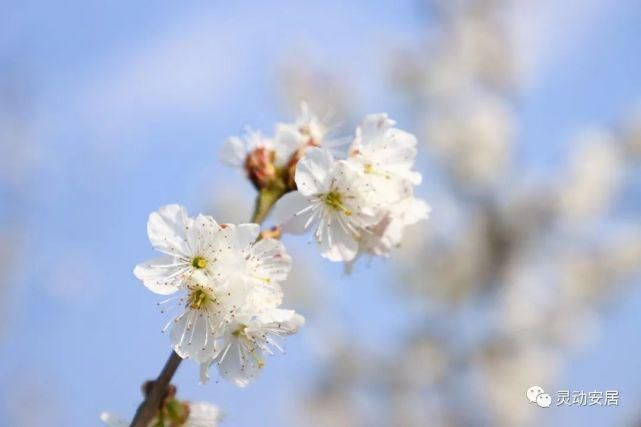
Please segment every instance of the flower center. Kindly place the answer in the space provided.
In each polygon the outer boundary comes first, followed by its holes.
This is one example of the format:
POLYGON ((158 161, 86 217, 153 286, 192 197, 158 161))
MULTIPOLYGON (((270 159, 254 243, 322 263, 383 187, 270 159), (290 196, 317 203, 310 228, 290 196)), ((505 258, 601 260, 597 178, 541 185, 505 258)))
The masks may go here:
POLYGON ((207 261, 204 257, 198 256, 192 259, 192 266, 197 269, 204 269, 206 266, 207 268, 207 261))
POLYGON ((331 191, 323 197, 323 202, 328 206, 334 210, 338 211, 342 211, 345 215, 349 216, 353 213, 343 205, 342 198, 341 194, 335 191, 331 191))
POLYGON ((364 165, 364 173, 369 174, 374 172, 374 166, 368 163, 364 165))
POLYGON ((196 288, 192 289, 188 295, 187 302, 188 307, 192 309, 201 309, 206 308, 217 299, 208 293, 204 289, 200 288, 196 288))
POLYGON ((238 337, 245 334, 247 327, 246 325, 242 325, 242 324, 231 334, 235 337, 238 337))

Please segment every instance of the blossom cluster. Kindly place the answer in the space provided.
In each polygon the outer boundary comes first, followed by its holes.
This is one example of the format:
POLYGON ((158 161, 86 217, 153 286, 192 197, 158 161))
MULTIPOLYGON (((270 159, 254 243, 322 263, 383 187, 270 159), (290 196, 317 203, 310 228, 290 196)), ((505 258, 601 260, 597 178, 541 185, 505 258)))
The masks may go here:
MULTIPOLYGON (((303 104, 295 123, 277 124, 274 137, 269 138, 251 130, 244 138, 230 137, 221 153, 224 161, 243 170, 258 192, 252 224, 219 224, 211 216, 201 215, 190 217, 184 207, 175 204, 164 206, 149 216, 147 230, 150 243, 163 256, 136 266, 133 273, 152 292, 170 297, 158 303, 164 311, 174 312, 163 331, 169 330, 173 351, 181 358, 194 360, 201 366, 201 383, 209 380, 209 369, 215 365, 220 376, 243 388, 257 377, 264 366, 264 356, 278 350, 283 352, 280 340, 297 332, 305 319, 294 311, 280 308, 283 298, 281 285, 290 272, 292 261, 279 238, 282 232, 301 233, 311 228, 322 256, 330 260, 346 262, 348 267, 362 254, 387 256, 392 248, 399 245, 405 227, 427 217, 429 209, 426 203, 414 196, 414 187, 421 182, 421 175, 413 170, 417 149, 416 137, 395 127, 385 113, 366 116, 356 131, 347 150, 341 154, 337 149, 341 140, 328 140, 329 127, 303 104), (277 225, 271 230, 261 232, 259 224, 272 212, 277 225)), ((199 425, 185 422, 187 411, 183 411, 182 425, 199 425)))
POLYGON ((421 175, 413 169, 417 152, 417 142, 414 135, 394 127, 395 123, 385 114, 374 114, 366 116, 356 131, 346 152, 337 152, 337 142, 324 140, 326 126, 303 105, 302 112, 295 124, 279 125, 273 138, 265 138, 254 132, 244 140, 230 137, 223 151, 223 159, 236 166, 243 166, 250 180, 260 188, 268 181, 272 183, 278 181, 279 171, 285 176, 281 180, 287 183, 274 208, 274 219, 283 232, 302 233, 311 228, 322 256, 332 261, 347 262, 349 267, 360 254, 387 256, 393 248, 399 245, 405 227, 428 217, 429 207, 424 201, 414 196, 414 187, 421 183, 421 175))
POLYGON ((272 354, 274 349, 282 350, 278 339, 293 334, 304 323, 304 319, 293 311, 279 308, 283 295, 280 284, 287 276, 291 268, 291 259, 280 241, 271 238, 259 239, 259 226, 255 224, 219 224, 210 216, 189 217, 185 209, 178 205, 168 205, 151 214, 148 223, 148 235, 153 247, 165 256, 137 265, 134 273, 150 291, 161 295, 178 294, 160 303, 167 310, 178 309, 179 313, 168 322, 164 330, 171 328, 170 336, 173 349, 180 357, 193 359, 201 365, 201 382, 208 380, 208 367, 216 365, 221 376, 244 388, 264 367, 264 353, 272 354))

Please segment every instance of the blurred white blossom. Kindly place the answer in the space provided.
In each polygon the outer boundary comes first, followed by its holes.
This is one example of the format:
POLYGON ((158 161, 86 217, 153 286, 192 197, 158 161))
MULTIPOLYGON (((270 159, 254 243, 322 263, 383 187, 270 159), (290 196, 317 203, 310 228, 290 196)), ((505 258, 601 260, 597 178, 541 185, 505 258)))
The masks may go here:
POLYGON ((506 102, 496 97, 485 96, 483 97, 474 97, 471 101, 454 105, 429 115, 426 119, 426 140, 435 150, 458 179, 466 183, 483 185, 496 183, 497 179, 502 177, 508 167, 516 130, 514 115, 506 102))
MULTIPOLYGON (((223 414, 217 406, 203 402, 185 402, 181 404, 187 406, 187 418, 179 424, 174 420, 167 419, 166 422, 159 420, 153 420, 153 427, 162 426, 191 427, 217 427, 223 419, 223 414)), ((100 416, 101 421, 108 427, 128 427, 131 423, 109 412, 103 412, 100 416)))
POLYGON ((568 180, 561 189, 560 202, 562 212, 570 221, 587 218, 600 214, 610 205, 620 179, 621 165, 621 154, 615 137, 604 130, 587 130, 578 136, 575 142, 576 151, 571 158, 568 180))

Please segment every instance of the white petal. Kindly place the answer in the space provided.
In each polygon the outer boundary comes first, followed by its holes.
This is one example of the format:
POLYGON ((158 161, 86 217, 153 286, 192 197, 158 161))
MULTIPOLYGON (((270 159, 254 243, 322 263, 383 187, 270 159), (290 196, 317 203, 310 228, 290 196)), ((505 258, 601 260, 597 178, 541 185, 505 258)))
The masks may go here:
POLYGON ((189 408, 189 415, 185 425, 185 427, 217 427, 224 417, 221 411, 217 406, 203 402, 188 402, 189 408))
POLYGON ((360 126, 361 137, 365 140, 369 140, 374 139, 382 135, 391 127, 396 123, 393 120, 389 119, 387 113, 376 113, 365 116, 360 126))
POLYGON ((322 256, 332 261, 349 261, 355 257, 358 251, 358 243, 356 239, 339 221, 339 214, 329 214, 326 219, 319 224, 319 237, 317 240, 319 247, 322 256))
POLYGON ((219 258, 226 253, 234 252, 229 249, 234 247, 236 243, 236 226, 232 224, 222 224, 213 230, 208 243, 203 246, 203 253, 199 254, 209 259, 219 258))
POLYGON ((350 150, 350 154, 369 168, 373 168, 374 172, 410 181, 413 185, 418 185, 421 181, 421 175, 417 172, 411 170, 414 164, 417 152, 417 144, 416 137, 412 134, 390 126, 395 123, 388 119, 386 115, 372 115, 366 117, 361 126, 357 131, 357 136, 350 150))
POLYGON ((201 310, 190 309, 177 318, 174 322, 171 333, 171 342, 173 350, 182 358, 190 358, 199 363, 209 360, 215 356, 216 350, 214 337, 211 333, 211 326, 207 326, 208 319, 201 310))
POLYGON ((278 324, 282 330, 290 334, 294 333, 306 323, 304 317, 298 314, 294 310, 278 309, 273 309, 257 315, 257 322, 258 322, 264 325, 269 324, 278 324))
POLYGON ((231 339, 230 347, 224 356, 223 360, 219 364, 219 372, 222 377, 232 382, 239 387, 245 387, 259 375, 261 369, 258 363, 260 355, 257 350, 251 351, 241 344, 241 339, 231 339))
POLYGON ((202 363, 200 363, 199 372, 199 380, 201 384, 207 384, 209 380, 210 379, 208 370, 212 362, 213 361, 209 360, 202 363))
POLYGON ((428 204, 423 200, 418 198, 410 197, 402 204, 403 208, 403 219, 405 225, 409 225, 414 224, 420 221, 420 220, 427 219, 431 210, 428 204))
POLYGON ((102 412, 100 416, 101 421, 105 423, 108 427, 128 427, 129 423, 123 419, 120 418, 108 412, 102 412))
POLYGON ((313 147, 308 149, 303 157, 298 163, 296 170, 295 179, 298 191, 302 194, 306 196, 323 193, 327 190, 330 184, 329 177, 335 163, 334 159, 328 150, 313 147))
POLYGON ((249 312, 259 312, 273 309, 281 305, 283 300, 283 293, 279 283, 264 284, 266 283, 258 283, 249 290, 245 299, 243 309, 249 312))
POLYGON ((216 356, 216 345, 215 332, 212 328, 213 326, 206 313, 201 310, 195 310, 196 312, 192 325, 192 330, 188 332, 180 348, 180 353, 181 357, 188 357, 199 363, 209 360, 216 356))
POLYGON ((252 257, 255 263, 256 272, 261 275, 273 281, 284 281, 287 277, 291 269, 292 261, 291 257, 287 254, 284 245, 278 240, 267 238, 256 243, 252 248, 252 257))
POLYGON ((303 142, 296 125, 290 124, 278 124, 276 128, 276 133, 274 139, 274 148, 276 152, 276 163, 280 166, 284 165, 295 151, 302 146, 303 142))
POLYGON ((235 137, 230 137, 224 144, 220 154, 221 159, 223 162, 236 167, 240 167, 244 164, 247 154, 246 148, 244 143, 241 138, 235 137))
POLYGON ((150 214, 147 226, 148 235, 151 243, 155 249, 170 255, 190 257, 186 235, 186 230, 192 221, 188 216, 184 207, 176 204, 162 206, 158 211, 150 214))
POLYGON ((219 225, 217 223, 212 217, 200 214, 187 227, 186 234, 189 247, 189 253, 193 256, 203 256, 207 254, 209 248, 219 229, 219 225))
POLYGON ((246 223, 248 224, 239 224, 236 228, 236 236, 238 244, 240 249, 245 249, 255 242, 260 232, 260 226, 257 224, 246 223))
POLYGON ((310 217, 314 214, 314 210, 310 201, 298 191, 293 191, 282 196, 275 205, 273 214, 276 223, 282 227, 283 232, 298 234, 303 233, 312 224, 307 224, 310 217))
POLYGON ((134 275, 143 282, 144 285, 152 292, 162 295, 168 295, 177 291, 183 283, 185 273, 188 267, 178 259, 171 256, 164 256, 159 258, 143 263, 137 265, 134 270, 134 275))

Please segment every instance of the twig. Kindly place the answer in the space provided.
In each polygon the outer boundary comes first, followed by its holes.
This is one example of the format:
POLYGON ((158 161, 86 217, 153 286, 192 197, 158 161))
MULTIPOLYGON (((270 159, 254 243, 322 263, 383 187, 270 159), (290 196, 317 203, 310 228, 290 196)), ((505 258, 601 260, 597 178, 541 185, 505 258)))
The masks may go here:
POLYGON ((130 426, 131 427, 148 427, 150 422, 158 412, 162 404, 170 382, 177 369, 182 361, 182 358, 173 351, 172 352, 161 372, 156 380, 152 382, 151 387, 146 394, 144 401, 139 406, 130 426))

